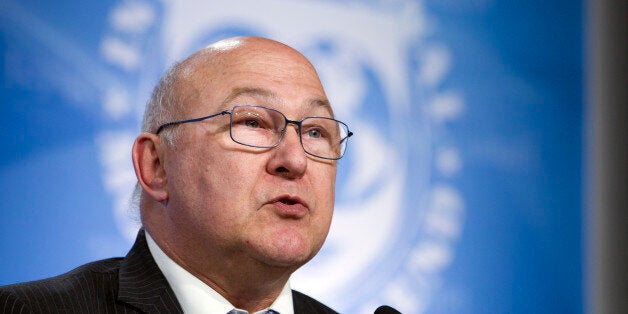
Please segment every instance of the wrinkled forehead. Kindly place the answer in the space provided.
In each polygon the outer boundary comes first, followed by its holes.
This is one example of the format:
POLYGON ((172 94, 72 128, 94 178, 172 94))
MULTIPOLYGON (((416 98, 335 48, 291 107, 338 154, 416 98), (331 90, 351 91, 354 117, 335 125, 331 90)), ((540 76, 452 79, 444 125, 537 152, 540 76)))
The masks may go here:
MULTIPOLYGON (((255 105, 269 107, 281 111, 286 111, 288 105, 280 98, 274 90, 262 87, 246 86, 234 87, 222 103, 221 109, 227 110, 239 105, 255 105)), ((298 110, 296 110, 296 116, 291 118, 301 118, 307 116, 322 116, 334 118, 334 114, 329 100, 323 95, 303 98, 298 105, 298 110)))

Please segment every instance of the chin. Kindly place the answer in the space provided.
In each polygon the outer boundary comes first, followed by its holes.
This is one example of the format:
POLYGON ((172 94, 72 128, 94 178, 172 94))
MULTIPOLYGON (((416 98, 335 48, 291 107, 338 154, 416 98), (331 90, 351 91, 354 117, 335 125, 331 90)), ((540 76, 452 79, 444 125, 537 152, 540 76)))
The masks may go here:
POLYGON ((312 258, 292 258, 283 256, 281 257, 269 257, 265 260, 265 264, 275 267, 286 268, 295 270, 299 268, 309 261, 312 258))
POLYGON ((310 242, 305 241, 300 237, 284 237, 283 239, 279 238, 275 238, 272 243, 267 243, 267 246, 258 251, 258 259, 267 265, 279 267, 298 268, 312 259, 318 250, 318 246, 312 246, 310 242))

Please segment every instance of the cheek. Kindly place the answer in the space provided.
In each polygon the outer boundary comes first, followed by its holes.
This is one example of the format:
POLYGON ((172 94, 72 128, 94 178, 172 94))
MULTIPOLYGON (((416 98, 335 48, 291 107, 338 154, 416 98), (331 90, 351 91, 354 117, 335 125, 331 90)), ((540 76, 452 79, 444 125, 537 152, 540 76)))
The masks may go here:
POLYGON ((312 182, 311 188, 315 191, 316 195, 318 213, 315 216, 316 224, 321 232, 327 233, 333 215, 335 199, 335 189, 336 167, 327 166, 320 169, 313 169, 317 175, 315 182, 312 182))
POLYGON ((260 169, 264 169, 259 164, 261 161, 242 154, 232 153, 223 154, 216 156, 205 164, 203 169, 203 173, 199 179, 202 181, 201 187, 199 192, 205 194, 205 206, 216 207, 220 215, 227 216, 231 219, 237 220, 238 216, 245 216, 255 205, 255 200, 257 183, 260 176, 260 169))
POLYGON ((317 200, 322 203, 319 205, 325 206, 329 206, 333 207, 335 199, 336 168, 335 166, 334 166, 324 165, 324 167, 319 167, 311 172, 315 174, 315 178, 311 184, 312 188, 316 191, 317 195, 317 200))
POLYGON ((196 172, 190 173, 191 177, 188 181, 187 190, 182 196, 186 203, 188 224, 196 225, 195 229, 211 237, 220 239, 226 243, 233 241, 234 231, 244 229, 252 211, 248 210, 254 205, 251 197, 252 193, 249 180, 253 177, 251 173, 247 176, 241 171, 242 167, 238 167, 238 163, 223 158, 222 162, 213 161, 204 163, 196 172))
POLYGON ((172 161, 168 177, 170 182, 172 198, 186 204, 185 207, 194 211, 198 215, 215 216, 230 212, 226 210, 236 206, 235 202, 242 201, 242 194, 247 192, 247 181, 252 175, 249 168, 249 177, 245 173, 242 165, 247 165, 232 154, 226 154, 220 146, 211 144, 201 147, 197 145, 180 150, 172 161))

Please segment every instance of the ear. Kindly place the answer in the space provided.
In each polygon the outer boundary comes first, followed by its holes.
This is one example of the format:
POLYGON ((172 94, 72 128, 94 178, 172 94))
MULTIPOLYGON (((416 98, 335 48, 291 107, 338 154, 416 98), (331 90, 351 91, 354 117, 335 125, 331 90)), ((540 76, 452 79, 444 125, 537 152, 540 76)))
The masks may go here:
POLYGON ((134 168, 136 176, 144 191, 152 197, 156 201, 162 203, 168 200, 168 194, 166 186, 167 179, 163 161, 163 153, 160 139, 157 134, 146 133, 142 133, 135 140, 132 151, 132 156, 134 168))

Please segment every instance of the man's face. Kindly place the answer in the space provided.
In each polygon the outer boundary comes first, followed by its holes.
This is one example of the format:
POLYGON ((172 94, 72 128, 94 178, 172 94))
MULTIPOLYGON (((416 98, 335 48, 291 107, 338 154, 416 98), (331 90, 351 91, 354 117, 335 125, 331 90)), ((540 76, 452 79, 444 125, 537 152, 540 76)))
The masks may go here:
MULTIPOLYGON (((268 265, 295 268, 306 262, 318 252, 328 232, 333 212, 336 162, 316 159, 303 152, 296 127, 289 125, 281 142, 277 147, 269 149, 250 148, 233 142, 229 134, 229 114, 204 121, 176 126, 181 129, 175 147, 165 148, 164 167, 167 174, 168 201, 166 209, 168 230, 186 244, 186 249, 177 255, 191 255, 183 258, 200 258, 212 254, 222 256, 225 261, 247 259, 268 265)), ((208 115, 243 104, 268 107, 281 111, 289 120, 300 120, 307 116, 332 116, 326 97, 315 70, 303 57, 290 50, 262 43, 263 47, 250 47, 220 54, 209 64, 197 63, 185 82, 181 95, 185 103, 185 119, 208 115)))

